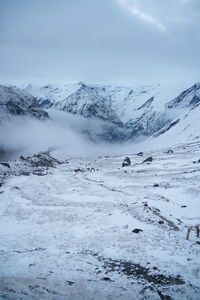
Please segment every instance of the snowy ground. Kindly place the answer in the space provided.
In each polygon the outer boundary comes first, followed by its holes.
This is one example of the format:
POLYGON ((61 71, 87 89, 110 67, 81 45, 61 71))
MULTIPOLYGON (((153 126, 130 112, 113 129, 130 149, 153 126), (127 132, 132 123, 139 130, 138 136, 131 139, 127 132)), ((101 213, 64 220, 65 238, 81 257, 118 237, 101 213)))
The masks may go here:
POLYGON ((71 299, 97 299, 101 300, 112 299, 200 299, 200 241, 192 231, 189 242, 186 238, 186 226, 200 223, 199 197, 200 193, 200 163, 192 163, 200 158, 200 144, 195 143, 172 148, 175 153, 167 154, 165 149, 144 153, 143 157, 134 155, 130 156, 132 163, 131 167, 120 167, 124 157, 101 157, 93 160, 79 159, 71 159, 65 164, 59 165, 45 176, 32 175, 11 177, 0 189, 0 299, 71 299), (149 156, 154 157, 151 164, 140 163, 149 156), (139 233, 132 232, 135 228, 142 229, 139 233))

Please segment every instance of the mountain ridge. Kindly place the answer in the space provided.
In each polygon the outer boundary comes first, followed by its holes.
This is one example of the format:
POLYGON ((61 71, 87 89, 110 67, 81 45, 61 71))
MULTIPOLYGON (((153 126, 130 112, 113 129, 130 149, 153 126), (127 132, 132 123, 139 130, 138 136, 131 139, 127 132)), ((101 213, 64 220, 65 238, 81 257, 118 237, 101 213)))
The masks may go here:
POLYGON ((160 130, 165 126, 184 113, 194 105, 200 101, 200 83, 196 83, 189 87, 187 83, 183 83, 171 85, 159 85, 161 84, 143 86, 127 87, 91 84, 87 84, 80 82, 76 84, 57 86, 48 85, 40 88, 35 88, 28 86, 25 90, 34 95, 41 107, 47 108, 51 107, 88 118, 96 118, 114 124, 125 131, 125 140, 132 140, 142 135, 148 137, 154 134, 160 130))

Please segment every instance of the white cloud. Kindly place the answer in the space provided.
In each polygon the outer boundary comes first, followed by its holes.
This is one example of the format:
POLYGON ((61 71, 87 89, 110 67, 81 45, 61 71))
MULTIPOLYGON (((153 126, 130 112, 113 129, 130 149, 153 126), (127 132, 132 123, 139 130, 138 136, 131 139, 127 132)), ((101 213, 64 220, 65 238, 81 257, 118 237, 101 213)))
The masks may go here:
POLYGON ((145 13, 137 8, 133 6, 132 6, 130 7, 129 8, 130 12, 137 16, 144 21, 148 23, 152 23, 150 24, 154 25, 161 30, 166 31, 166 30, 165 26, 153 17, 145 13))
POLYGON ((158 29, 164 31, 166 31, 166 27, 158 20, 153 16, 145 12, 140 8, 136 5, 138 4, 136 0, 117 0, 120 4, 128 8, 129 12, 133 14, 139 18, 143 21, 150 24, 155 26, 158 29))

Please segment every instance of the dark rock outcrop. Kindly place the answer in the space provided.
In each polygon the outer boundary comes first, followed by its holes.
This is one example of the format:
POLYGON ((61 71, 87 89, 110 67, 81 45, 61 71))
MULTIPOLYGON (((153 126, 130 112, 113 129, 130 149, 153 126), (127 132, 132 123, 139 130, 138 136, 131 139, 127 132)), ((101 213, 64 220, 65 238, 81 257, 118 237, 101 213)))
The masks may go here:
POLYGON ((153 161, 153 158, 151 157, 149 157, 145 159, 142 163, 151 162, 153 161))
POLYGON ((54 167, 57 165, 63 163, 51 156, 48 152, 43 152, 45 153, 40 153, 31 157, 27 157, 21 156, 19 160, 7 162, 1 162, 0 165, 0 185, 2 185, 9 176, 14 175, 18 176, 21 175, 28 176, 31 174, 42 176, 47 174, 49 169, 54 167))
POLYGON ((47 119, 48 117, 48 113, 40 108, 36 98, 26 92, 23 91, 13 86, 4 86, 0 85, 0 123, 5 120, 9 119, 12 116, 28 116, 42 120, 47 119))
POLYGON ((137 152, 137 156, 143 156, 143 152, 139 152, 138 154, 137 152))
POLYGON ((122 165, 122 167, 129 166, 131 165, 131 161, 129 157, 126 157, 123 162, 122 165))
POLYGON ((137 234, 138 233, 144 231, 138 228, 136 228, 132 230, 132 232, 137 234))

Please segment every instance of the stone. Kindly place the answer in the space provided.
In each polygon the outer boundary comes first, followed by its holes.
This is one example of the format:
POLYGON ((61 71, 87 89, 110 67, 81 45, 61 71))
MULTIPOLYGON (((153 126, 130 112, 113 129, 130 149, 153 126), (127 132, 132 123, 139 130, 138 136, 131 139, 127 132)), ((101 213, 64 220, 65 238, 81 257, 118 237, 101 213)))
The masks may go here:
POLYGON ((142 163, 148 162, 152 162, 153 160, 153 158, 151 157, 149 157, 145 159, 142 163))
POLYGON ((134 233, 138 233, 144 231, 138 228, 136 228, 131 231, 134 233))
POLYGON ((137 152, 137 156, 143 156, 143 152, 139 152, 138 154, 137 152))
POLYGON ((126 157, 123 162, 122 165, 122 167, 129 166, 131 165, 131 161, 129 157, 126 157))

